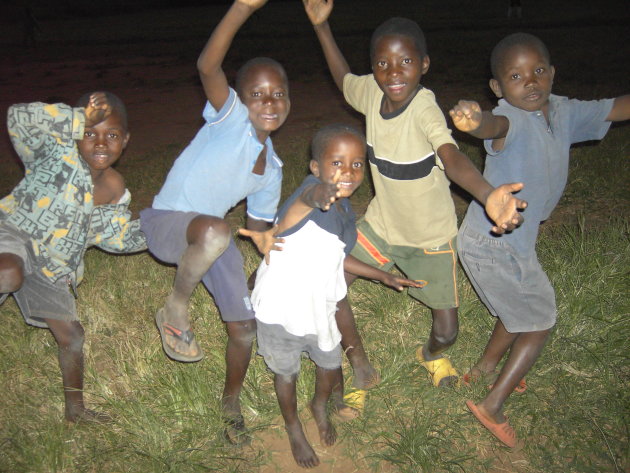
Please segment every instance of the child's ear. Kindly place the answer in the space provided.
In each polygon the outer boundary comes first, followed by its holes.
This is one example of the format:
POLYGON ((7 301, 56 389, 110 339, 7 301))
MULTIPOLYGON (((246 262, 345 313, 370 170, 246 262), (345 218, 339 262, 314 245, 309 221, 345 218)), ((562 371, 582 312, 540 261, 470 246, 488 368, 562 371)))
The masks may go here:
POLYGON ((422 59, 422 75, 424 75, 428 72, 430 65, 430 59, 428 55, 425 55, 422 59))
POLYGON ((489 82, 489 85, 491 89, 494 93, 496 97, 501 98, 503 97, 502 91, 499 83, 496 79, 492 78, 489 82))
POLYGON ((319 163, 315 160, 311 160, 309 164, 309 167, 311 172, 314 176, 319 178, 320 177, 319 174, 320 174, 319 169, 319 163))
POLYGON ((127 145, 130 138, 130 134, 131 133, 127 132, 125 137, 123 141, 122 149, 125 149, 127 145))

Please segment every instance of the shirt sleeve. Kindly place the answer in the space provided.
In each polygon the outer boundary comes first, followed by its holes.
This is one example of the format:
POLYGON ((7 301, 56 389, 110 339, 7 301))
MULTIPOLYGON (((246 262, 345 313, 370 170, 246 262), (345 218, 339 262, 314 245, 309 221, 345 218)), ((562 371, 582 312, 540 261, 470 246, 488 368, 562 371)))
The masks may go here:
POLYGON ((592 140, 601 140, 606 134, 611 126, 611 122, 606 120, 614 104, 614 99, 604 99, 600 100, 584 101, 573 99, 568 99, 569 111, 568 116, 571 124, 570 135, 571 143, 575 143, 592 140))
POLYGON ((370 94, 369 85, 369 80, 373 80, 372 75, 359 76, 349 73, 344 76, 343 83, 343 91, 346 102, 360 113, 367 114, 369 107, 370 94))
POLYGON ((140 219, 131 220, 131 213, 128 208, 130 200, 130 192, 126 190, 119 203, 99 206, 95 207, 92 213, 88 241, 88 246, 96 246, 106 251, 113 253, 131 253, 145 250, 147 247, 144 233, 140 229, 140 219))
POLYGON ((84 130, 85 117, 83 108, 73 108, 64 104, 46 104, 39 102, 24 104, 16 104, 9 108, 7 117, 8 131, 12 144, 18 155, 27 168, 39 159, 51 156, 64 156, 69 154, 74 147, 74 141, 82 138, 84 130))

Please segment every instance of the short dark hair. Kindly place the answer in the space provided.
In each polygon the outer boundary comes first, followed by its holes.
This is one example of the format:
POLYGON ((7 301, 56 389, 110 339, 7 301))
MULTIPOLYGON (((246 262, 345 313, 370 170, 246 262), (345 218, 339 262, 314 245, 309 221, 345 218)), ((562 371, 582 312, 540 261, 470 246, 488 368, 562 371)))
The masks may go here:
MULTIPOLYGON (((123 126, 126 131, 128 128, 128 123, 127 112, 126 107, 121 99, 116 95, 110 92, 104 91, 104 93, 108 102, 112 108, 112 112, 117 112, 120 117, 123 126)), ((85 94, 80 97, 76 104, 77 107, 86 107, 89 102, 90 96, 97 91, 93 91, 85 94)))
POLYGON ((509 51, 518 46, 530 47, 538 50, 543 57, 550 63, 550 53, 542 40, 531 34, 519 32, 508 35, 501 40, 500 40, 493 49, 491 54, 490 63, 492 75, 496 79, 498 76, 498 70, 503 63, 509 51))
POLYGON ((365 146, 366 139, 363 133, 353 126, 339 123, 327 125, 319 129, 314 136, 311 145, 311 153, 312 159, 319 162, 331 141, 337 137, 343 135, 351 135, 355 137, 365 146))
POLYGON ((414 21, 406 18, 398 17, 393 17, 384 22, 375 29, 372 35, 370 45, 370 59, 374 58, 376 43, 381 37, 389 35, 396 35, 405 36, 411 38, 421 57, 427 56, 427 49, 426 40, 423 32, 419 25, 414 21))
POLYGON ((249 71, 253 68, 260 65, 264 65, 272 67, 276 69, 280 72, 288 86, 288 77, 284 68, 279 62, 271 58, 265 57, 257 57, 249 60, 242 65, 237 72, 235 84, 236 93, 240 95, 242 85, 249 71))

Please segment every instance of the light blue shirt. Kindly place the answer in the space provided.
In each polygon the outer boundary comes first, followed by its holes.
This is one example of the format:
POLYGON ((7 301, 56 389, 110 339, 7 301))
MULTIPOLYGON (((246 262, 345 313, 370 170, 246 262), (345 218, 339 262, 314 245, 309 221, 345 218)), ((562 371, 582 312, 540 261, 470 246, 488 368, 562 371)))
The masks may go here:
POLYGON ((541 111, 530 112, 514 107, 501 99, 492 114, 508 117, 509 128, 503 148, 499 151, 492 150, 492 140, 483 141, 487 154, 485 164, 484 177, 494 186, 512 182, 524 182, 524 189, 516 195, 529 203, 523 212, 524 224, 512 232, 499 236, 489 233, 491 224, 482 206, 473 200, 465 218, 466 224, 481 234, 487 234, 495 238, 501 238, 522 254, 534 251, 540 223, 548 218, 562 196, 567 181, 570 146, 575 143, 591 140, 600 140, 606 135, 611 123, 605 120, 612 108, 613 99, 583 101, 551 95, 549 106, 549 125, 541 111))
POLYGON ((280 199, 282 172, 282 162, 274 152, 271 139, 267 138, 266 168, 262 176, 252 172, 258 156, 263 148, 249 119, 247 107, 241 102, 234 90, 230 89, 229 96, 222 108, 217 112, 209 102, 205 105, 203 116, 206 122, 188 146, 176 160, 162 188, 153 200, 153 208, 166 210, 191 211, 223 218, 228 211, 242 200, 247 197, 247 214, 254 219, 272 222, 280 199))

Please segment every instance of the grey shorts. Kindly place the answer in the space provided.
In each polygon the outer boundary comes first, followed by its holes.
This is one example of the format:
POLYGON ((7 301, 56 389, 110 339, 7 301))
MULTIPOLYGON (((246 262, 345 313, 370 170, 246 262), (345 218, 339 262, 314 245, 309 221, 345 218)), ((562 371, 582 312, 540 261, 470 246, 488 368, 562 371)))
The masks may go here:
MULTIPOLYGON (((224 322, 234 322, 254 319, 254 317, 245 275, 243 257, 231 238, 227 249, 217 259, 202 278, 203 284, 213 297, 224 322)), ((191 221, 200 214, 195 212, 182 212, 149 208, 140 211, 141 225, 141 230, 145 233, 149 250, 157 259, 169 264, 177 264, 188 245, 186 237, 187 228, 191 221)))
POLYGON ((276 374, 290 376, 300 372, 300 361, 302 352, 306 352, 314 363, 321 368, 332 370, 340 368, 342 361, 342 350, 340 345, 329 351, 323 351, 318 347, 316 335, 297 336, 289 333, 279 324, 266 324, 257 320, 257 333, 258 353, 263 357, 269 369, 276 374))
POLYGON ((461 263, 470 281, 481 300, 493 315, 500 318, 507 331, 513 333, 547 330, 554 326, 556 321, 556 312, 555 293, 547 276, 539 263, 535 251, 525 257, 520 255, 509 245, 498 239, 479 234, 464 224, 460 229, 458 237, 458 251, 461 263))
MULTIPOLYGON (((11 225, 2 223, 0 227, 0 253, 11 253, 17 255, 23 260, 24 268, 24 281, 20 289, 12 294, 15 299, 26 322, 31 325, 44 328, 49 327, 43 319, 53 319, 71 322, 78 321, 75 299, 70 289, 68 278, 62 277, 54 283, 42 273, 39 267, 28 235, 11 225)), ((7 295, 3 295, 0 299, 0 303, 5 299, 7 295)))

